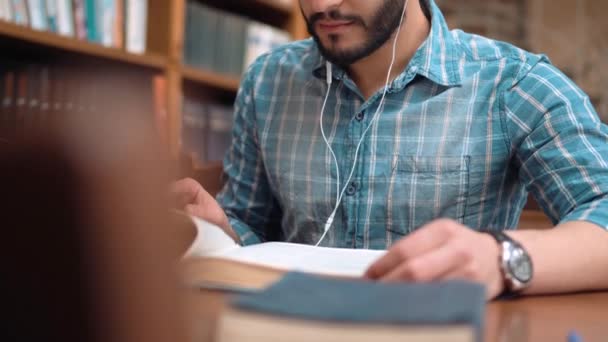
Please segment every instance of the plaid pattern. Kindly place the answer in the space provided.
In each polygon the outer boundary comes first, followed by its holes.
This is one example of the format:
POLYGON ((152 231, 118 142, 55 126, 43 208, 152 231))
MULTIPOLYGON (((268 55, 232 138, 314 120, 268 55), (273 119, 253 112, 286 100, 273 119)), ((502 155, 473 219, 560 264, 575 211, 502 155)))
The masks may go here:
MULTIPOLYGON (((352 178, 323 246, 383 249, 422 225, 436 218, 452 218, 474 229, 514 229, 530 190, 554 223, 585 219, 608 229, 608 127, 601 124, 587 96, 543 56, 532 54, 510 45, 448 28, 437 6, 433 3, 432 32, 402 74, 391 83, 380 117, 365 137, 352 178)), ((322 233, 324 225, 336 202, 336 169, 319 130, 320 111, 326 90, 324 61, 312 39, 289 44, 259 58, 244 77, 236 102, 233 144, 224 161, 227 184, 217 198, 245 245, 274 239, 314 245, 322 233)), ((365 100, 346 73, 334 67, 334 80, 325 112, 323 126, 338 158, 342 183, 351 169, 357 143, 379 104, 381 92, 365 100)))

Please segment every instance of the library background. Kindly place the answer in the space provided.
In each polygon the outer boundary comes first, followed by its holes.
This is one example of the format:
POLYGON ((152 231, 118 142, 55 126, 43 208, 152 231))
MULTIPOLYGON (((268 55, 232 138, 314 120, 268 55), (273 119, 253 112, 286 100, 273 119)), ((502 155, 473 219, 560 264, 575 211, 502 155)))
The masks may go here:
MULTIPOLYGON (((243 70, 259 55, 287 41, 307 38, 307 33, 297 0, 0 0, 0 139, 6 141, 16 136, 27 135, 30 129, 42 127, 62 113, 79 113, 95 115, 132 108, 138 108, 129 115, 147 115, 155 124, 164 142, 176 160, 186 160, 188 174, 200 180, 212 194, 219 190, 222 157, 230 142, 232 106, 243 70)), ((588 93, 604 121, 608 122, 608 35, 608 26, 602 15, 608 12, 608 1, 585 0, 436 0, 452 27, 510 42, 532 51, 546 54, 588 93)))

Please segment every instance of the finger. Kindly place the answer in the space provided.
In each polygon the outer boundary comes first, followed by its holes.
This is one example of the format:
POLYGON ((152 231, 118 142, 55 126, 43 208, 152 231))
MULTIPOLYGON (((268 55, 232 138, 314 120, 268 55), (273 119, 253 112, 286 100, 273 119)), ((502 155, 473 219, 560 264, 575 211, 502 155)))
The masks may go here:
POLYGON ((466 254, 460 252, 460 248, 455 244, 447 244, 437 249, 431 251, 400 265, 380 279, 380 281, 392 282, 397 281, 403 281, 426 282, 438 280, 445 274, 448 274, 466 266, 470 262, 466 254))
POLYGON ((470 280, 472 279, 468 279, 468 275, 464 268, 459 268, 457 269, 451 270, 451 271, 447 273, 440 276, 438 280, 440 281, 459 280, 470 280))
POLYGON ((373 264, 366 272, 365 277, 371 279, 378 279, 385 276, 401 264, 407 261, 439 247, 449 239, 450 235, 448 232, 451 221, 439 220, 422 227, 398 242, 382 257, 373 264))
POLYGON ((211 217, 209 217, 208 212, 205 208, 196 204, 188 204, 183 209, 186 214, 200 218, 207 221, 213 221, 211 217))
POLYGON ((170 192, 174 199, 175 204, 178 208, 182 208, 189 204, 197 202, 197 197, 199 197, 202 186, 192 178, 186 178, 173 183, 170 188, 170 192))

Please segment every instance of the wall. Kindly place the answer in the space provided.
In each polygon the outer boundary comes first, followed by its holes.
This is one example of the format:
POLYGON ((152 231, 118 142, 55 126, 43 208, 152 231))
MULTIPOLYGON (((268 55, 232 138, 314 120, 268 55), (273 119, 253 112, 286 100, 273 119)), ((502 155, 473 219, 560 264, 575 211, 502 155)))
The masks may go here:
POLYGON ((604 19, 608 11, 608 1, 602 0, 436 0, 437 4, 441 7, 451 28, 459 28, 466 31, 509 42, 534 52, 547 54, 554 64, 568 75, 589 94, 600 116, 604 121, 608 123, 608 21, 604 19))

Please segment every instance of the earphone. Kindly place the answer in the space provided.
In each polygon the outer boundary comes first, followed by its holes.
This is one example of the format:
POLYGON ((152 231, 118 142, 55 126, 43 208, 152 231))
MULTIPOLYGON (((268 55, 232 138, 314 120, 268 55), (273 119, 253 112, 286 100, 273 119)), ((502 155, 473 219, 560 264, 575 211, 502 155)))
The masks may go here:
POLYGON ((390 77, 396 57, 396 48, 397 42, 401 29, 405 15, 406 10, 409 0, 406 0, 402 12, 398 28, 393 42, 392 51, 392 57, 387 74, 382 96, 379 104, 369 124, 364 131, 356 147, 353 163, 346 181, 341 191, 340 188, 340 171, 336 156, 325 134, 323 126, 323 118, 326 106, 330 93, 333 79, 332 70, 332 65, 328 60, 326 63, 326 75, 327 91, 322 105, 320 117, 320 128, 324 142, 329 150, 334 162, 336 170, 336 203, 324 226, 324 232, 315 246, 319 246, 329 231, 333 223, 334 218, 343 197, 344 193, 352 178, 357 162, 359 150, 368 131, 377 120, 379 114, 383 107, 390 80, 390 77))

